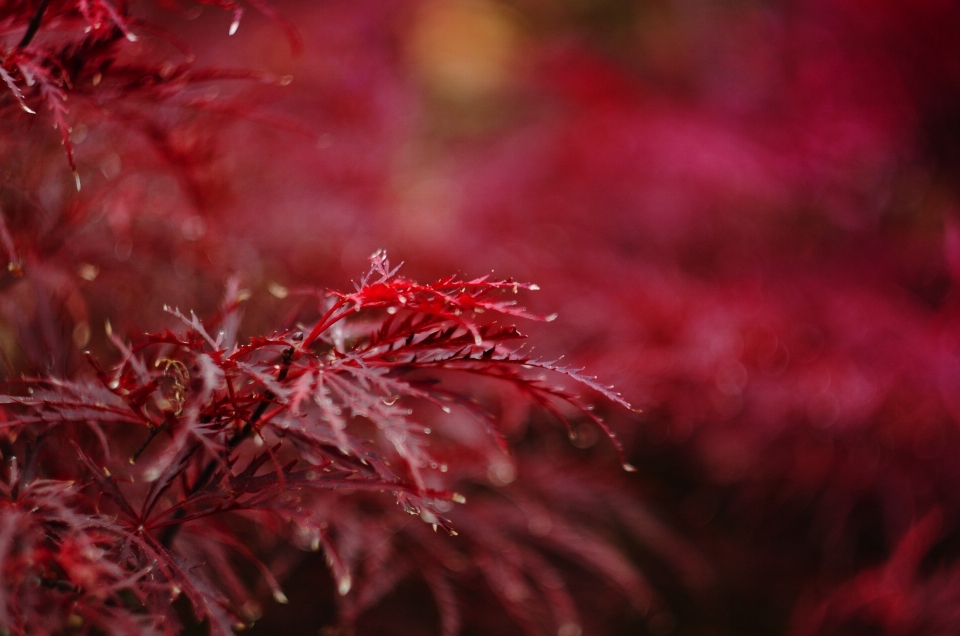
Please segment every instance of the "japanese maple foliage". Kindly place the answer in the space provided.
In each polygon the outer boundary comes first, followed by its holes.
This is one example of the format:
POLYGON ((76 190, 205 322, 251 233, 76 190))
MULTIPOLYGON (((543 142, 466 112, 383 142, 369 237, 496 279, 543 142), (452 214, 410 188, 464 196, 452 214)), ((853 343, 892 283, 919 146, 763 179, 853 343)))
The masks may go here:
MULTIPOLYGON (((372 571, 355 560, 353 541, 383 545, 387 542, 351 525, 367 514, 344 497, 331 501, 322 490, 389 493, 393 502, 433 527, 456 533, 444 513, 465 498, 444 488, 486 463, 457 450, 457 435, 432 434, 414 414, 424 403, 447 413, 463 405, 506 451, 494 417, 468 396, 437 382, 449 373, 478 376, 504 383, 569 424, 570 408, 614 436, 590 410, 565 388, 546 383, 544 371, 564 376, 626 406, 620 397, 577 371, 536 360, 515 347, 519 332, 477 315, 537 318, 498 295, 532 287, 508 280, 448 278, 423 286, 397 275, 381 252, 352 294, 333 293, 318 299, 324 312, 309 329, 289 329, 240 344, 237 334, 241 292, 232 286, 217 321, 209 324, 171 309, 186 328, 150 335, 132 349, 113 337, 124 356, 110 372, 96 368, 96 377, 84 380, 44 379, 11 381, 2 397, 9 475, 5 486, 4 625, 16 633, 51 633, 65 628, 112 633, 177 633, 183 626, 175 601, 182 593, 192 614, 217 635, 257 617, 256 603, 230 555, 252 561, 280 603, 286 599, 273 575, 235 529, 234 516, 258 521, 266 514, 276 521, 260 524, 276 534, 326 552, 341 595, 347 595, 362 574, 363 591, 342 617, 347 622, 390 587, 388 573, 406 561, 398 555, 372 571)), ((650 601, 649 590, 602 539, 568 538, 557 528, 550 538, 618 584, 644 608, 650 601)), ((459 621, 447 576, 426 558, 415 560, 438 597, 445 633, 456 633, 459 621)), ((477 535, 476 560, 496 591, 513 589, 483 566, 504 540, 483 539, 489 521, 481 518, 466 524, 477 535)), ((573 602, 541 581, 549 621, 578 625, 573 602)), ((535 550, 513 565, 512 578, 559 576, 535 550)), ((541 622, 518 608, 512 611, 528 631, 539 631, 541 622)), ((430 555, 429 537, 407 532, 430 555)))
MULTIPOLYGON (((578 392, 630 409, 620 396, 573 367, 537 359, 521 346, 523 337, 506 319, 545 319, 516 306, 513 295, 536 286, 500 279, 446 277, 426 286, 399 275, 380 251, 352 293, 271 287, 272 295, 300 301, 241 320, 251 294, 229 273, 249 269, 249 244, 226 233, 231 175, 222 171, 214 149, 218 132, 243 116, 283 130, 304 130, 303 123, 268 115, 248 90, 220 95, 228 79, 283 87, 290 78, 220 67, 201 68, 179 38, 149 20, 158 9, 124 2, 44 1, 8 3, 0 10, 3 160, 8 167, 0 196, 0 246, 8 263, 0 305, 6 382, 0 396, 0 451, 4 461, 0 501, 0 628, 6 633, 176 634, 188 629, 223 635, 254 623, 269 597, 286 604, 282 581, 305 553, 322 550, 335 586, 336 611, 323 619, 348 629, 397 586, 410 578, 427 584, 439 617, 434 628, 451 635, 476 616, 463 593, 480 591, 507 610, 507 620, 529 633, 578 634, 590 622, 565 586, 571 572, 590 572, 642 614, 663 602, 612 533, 614 526, 638 538, 655 537, 653 552, 682 578, 710 576, 690 548, 616 498, 608 477, 587 474, 558 490, 557 455, 512 456, 506 434, 539 412, 565 425, 574 440, 592 426, 605 433, 626 469, 621 444, 578 392), (157 315, 161 302, 191 305, 207 318, 173 309, 157 315), (610 506, 587 503, 605 489, 610 506), (225 297, 218 309, 212 298, 227 280, 225 297)), ((299 37, 267 4, 251 3, 286 31, 293 50, 299 37)), ((236 33, 244 7, 232 2, 211 2, 232 14, 228 34, 236 33)))
MULTIPOLYGON (((496 418, 468 396, 439 382, 447 373, 477 376, 511 386, 526 399, 569 423, 575 412, 608 430, 569 390, 547 383, 544 372, 561 375, 627 407, 620 397, 575 370, 536 360, 515 347, 520 332, 489 320, 497 316, 536 318, 498 295, 531 287, 508 280, 448 278, 423 286, 399 276, 381 252, 352 294, 333 293, 320 299, 324 313, 308 330, 290 329, 239 343, 240 291, 233 286, 216 321, 206 323, 172 309, 184 328, 150 335, 131 349, 115 338, 124 355, 118 366, 87 379, 40 379, 11 382, 2 396, 6 458, 3 615, 6 628, 18 633, 41 633, 69 629, 115 633, 176 633, 184 626, 175 601, 182 593, 193 616, 218 635, 257 617, 256 601, 232 560, 240 556, 252 562, 279 602, 286 599, 274 576, 236 531, 233 516, 255 521, 280 536, 326 552, 341 596, 351 592, 358 569, 353 542, 387 546, 362 525, 365 512, 342 495, 332 501, 322 492, 389 493, 389 500, 433 527, 457 534, 445 512, 465 498, 448 487, 485 463, 458 451, 457 429, 432 431, 414 414, 423 407, 468 409, 502 446, 496 418)), ((579 624, 572 600, 541 578, 560 579, 542 555, 528 547, 508 571, 490 562, 502 549, 499 524, 485 531, 482 518, 466 524, 470 555, 498 590, 508 590, 499 577, 532 578, 531 598, 543 595, 547 620, 563 625, 579 624)), ((644 608, 652 601, 649 589, 604 540, 581 538, 548 517, 546 523, 558 526, 549 538, 606 576, 644 608)), ((427 557, 415 561, 436 593, 446 634, 457 632, 456 594, 440 568, 429 563, 443 559, 428 537, 406 531, 427 557)), ((358 611, 388 590, 396 568, 412 566, 400 555, 386 555, 380 569, 368 574, 343 618, 350 623, 358 611)), ((527 631, 540 632, 544 621, 507 602, 527 631)))
POLYGON ((0 350, 4 375, 3 516, 4 624, 31 631, 207 631, 253 621, 260 633, 454 634, 954 634, 960 528, 957 321, 960 12, 944 1, 687 3, 657 0, 338 0, 256 3, 208 2, 7 2, 0 11, 0 252, 10 265, 0 281, 0 350), (381 246, 408 261, 401 276, 380 257, 352 293, 334 292, 381 246), (515 283, 444 274, 495 270, 541 283, 537 295, 517 284, 530 313, 511 305, 515 283), (559 319, 526 324, 539 355, 570 361, 539 364, 510 322, 557 312, 559 319), (639 415, 577 369, 583 365, 615 384, 644 412, 639 415), (623 444, 608 443, 589 403, 623 444))

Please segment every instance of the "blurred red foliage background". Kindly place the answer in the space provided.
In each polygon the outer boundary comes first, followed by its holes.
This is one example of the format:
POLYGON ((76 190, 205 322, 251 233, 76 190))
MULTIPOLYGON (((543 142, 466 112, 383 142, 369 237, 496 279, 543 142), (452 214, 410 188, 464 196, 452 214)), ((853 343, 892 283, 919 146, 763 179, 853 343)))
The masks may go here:
MULTIPOLYGON (((213 312, 229 274, 239 272, 252 290, 244 331, 261 332, 284 314, 275 301, 300 286, 347 285, 374 251, 384 247, 415 278, 496 273, 540 284, 530 309, 560 317, 531 331, 536 353, 584 367, 612 383, 643 413, 606 412, 639 472, 622 476, 611 448, 584 430, 570 449, 521 408, 504 416, 523 477, 546 499, 567 502, 569 515, 604 515, 563 486, 583 470, 604 487, 594 492, 644 529, 622 540, 659 599, 650 610, 604 596, 589 577, 569 583, 588 634, 955 634, 960 628, 960 310, 960 6, 946 0, 681 2, 666 0, 336 0, 289 2, 270 4, 303 40, 300 51, 278 21, 249 12, 229 39, 230 14, 209 7, 133 8, 182 38, 192 55, 142 37, 135 45, 171 66, 251 69, 261 80, 191 84, 172 103, 136 105, 85 118, 85 105, 72 112, 74 153, 84 190, 77 196, 55 135, 5 136, 3 202, 12 230, 35 224, 43 234, 28 281, 4 279, 2 347, 15 373, 71 372, 81 365, 80 349, 107 350, 104 321, 123 334, 159 328, 163 303, 213 312), (67 326, 24 337, 24 325, 67 314, 67 326), (65 239, 63 219, 82 219, 65 239), (61 272, 80 272, 76 290, 61 272)), ((333 584, 322 559, 311 557, 286 571, 290 607, 268 606, 254 633, 312 634, 331 623, 333 584)), ((437 614, 421 582, 407 581, 357 618, 356 634, 435 634, 437 614)), ((498 600, 480 595, 462 606, 465 633, 512 633, 487 609, 498 600)))

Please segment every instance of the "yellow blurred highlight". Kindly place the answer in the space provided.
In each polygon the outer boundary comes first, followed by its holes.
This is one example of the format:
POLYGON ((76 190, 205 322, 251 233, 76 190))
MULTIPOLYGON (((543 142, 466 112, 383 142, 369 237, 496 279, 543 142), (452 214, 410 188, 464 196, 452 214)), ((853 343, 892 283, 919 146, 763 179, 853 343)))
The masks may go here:
POLYGON ((520 30, 515 20, 506 10, 493 3, 480 0, 432 0, 423 6, 411 31, 408 44, 411 63, 428 90, 437 97, 458 102, 469 102, 496 94, 509 86, 515 68, 520 38, 520 30))

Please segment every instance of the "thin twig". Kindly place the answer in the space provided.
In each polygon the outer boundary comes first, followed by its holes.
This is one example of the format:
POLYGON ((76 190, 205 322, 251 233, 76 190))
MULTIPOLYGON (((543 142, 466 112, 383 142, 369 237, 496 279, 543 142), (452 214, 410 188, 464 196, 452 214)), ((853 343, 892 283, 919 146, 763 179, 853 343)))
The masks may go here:
POLYGON ((35 36, 39 29, 45 12, 49 3, 49 0, 42 0, 40 6, 33 16, 23 37, 17 46, 17 48, 21 49, 29 45, 32 40, 35 36))

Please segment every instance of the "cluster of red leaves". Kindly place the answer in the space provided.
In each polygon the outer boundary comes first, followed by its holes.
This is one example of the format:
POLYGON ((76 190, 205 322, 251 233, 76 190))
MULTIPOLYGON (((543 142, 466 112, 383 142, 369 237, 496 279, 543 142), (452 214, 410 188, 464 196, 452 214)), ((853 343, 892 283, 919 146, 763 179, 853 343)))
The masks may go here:
MULTIPOLYGON (((54 127, 60 134, 68 162, 74 174, 77 190, 82 186, 74 157, 68 101, 76 101, 95 106, 120 120, 141 121, 130 116, 131 100, 177 98, 182 106, 199 105, 203 102, 180 95, 187 84, 239 76, 249 78, 251 74, 193 70, 188 55, 181 64, 166 63, 161 65, 134 50, 131 55, 125 44, 138 42, 137 31, 144 30, 151 36, 164 37, 148 24, 130 17, 130 1, 112 3, 106 0, 43 0, 39 2, 18 1, 5 4, 1 18, 0 33, 19 37, 15 44, 5 46, 0 53, 0 75, 16 104, 29 115, 36 115, 38 111, 49 111, 54 127)), ((236 32, 243 11, 241 6, 229 0, 205 2, 233 11, 235 17, 230 32, 236 32)), ((268 6, 255 2, 258 7, 270 13, 268 6)), ((170 39, 171 46, 178 43, 170 39)))
MULTIPOLYGON (((157 7, 126 2, 52 0, 6 3, 0 12, 0 67, 7 87, 0 98, 3 176, 0 186, 0 251, 8 265, 0 313, 16 340, 3 350, 12 372, 72 374, 82 362, 79 352, 91 340, 103 342, 89 327, 112 315, 119 329, 148 330, 155 307, 145 311, 122 290, 142 289, 145 273, 173 266, 182 275, 149 279, 167 302, 189 302, 194 307, 213 307, 198 300, 223 285, 223 241, 211 240, 207 232, 216 213, 226 203, 211 161, 211 139, 217 126, 256 111, 253 101, 227 95, 225 82, 260 87, 286 84, 289 80, 251 71, 200 67, 182 39, 148 19, 134 15, 134 8, 149 15, 157 7), (50 123, 59 131, 61 145, 49 130, 50 123), (75 174, 70 180, 64 157, 75 174), (85 196, 77 195, 82 181, 85 196)), ((244 11, 236 2, 198 2, 229 10, 237 21, 244 11)), ((262 13, 274 16, 269 6, 253 3, 262 13)), ((178 3, 158 3, 164 8, 184 10, 178 3)), ((299 46, 291 29, 291 45, 299 46)))
MULTIPOLYGON (((464 374, 501 382, 569 424, 570 409, 607 430, 601 421, 567 389, 547 384, 543 373, 557 373, 627 406, 620 397, 574 370, 536 360, 510 345, 522 337, 514 328, 476 319, 480 315, 537 318, 498 295, 532 287, 508 280, 448 278, 422 286, 397 275, 381 253, 354 292, 321 298, 326 311, 309 331, 287 330, 238 344, 240 292, 233 286, 217 322, 205 324, 172 310, 186 328, 152 335, 132 349, 113 339, 124 352, 121 364, 88 380, 23 380, 9 384, 0 399, 10 476, 4 491, 3 625, 16 633, 52 633, 62 629, 114 633, 177 633, 182 627, 174 600, 182 593, 196 619, 207 623, 213 635, 258 618, 257 602, 233 562, 238 556, 254 563, 278 601, 286 601, 277 581, 237 530, 247 518, 264 531, 326 552, 341 596, 354 592, 341 618, 347 623, 396 583, 412 563, 392 553, 388 535, 343 495, 330 499, 323 491, 387 492, 405 511, 456 534, 444 512, 464 497, 443 488, 484 463, 455 451, 464 421, 433 434, 414 413, 428 404, 445 413, 464 407, 502 443, 494 414, 440 380, 448 374, 464 374), (18 473, 15 454, 26 458, 27 472, 18 473), (359 552, 379 545, 378 559, 359 552)), ((498 593, 544 598, 547 614, 538 619, 514 602, 506 604, 531 633, 539 632, 544 619, 577 626, 574 604, 557 585, 561 580, 538 550, 525 547, 514 563, 494 563, 495 555, 509 544, 509 523, 487 528, 480 508, 462 519, 471 539, 464 548, 498 593), (528 589, 524 578, 531 576, 537 591, 528 589)), ((599 538, 580 537, 562 518, 543 511, 552 541, 604 575, 640 604, 650 603, 650 592, 615 549, 599 538)), ((427 558, 414 560, 435 592, 447 635, 458 632, 455 594, 442 569, 429 564, 451 559, 416 529, 404 532, 427 558)), ((376 517, 390 515, 379 501, 376 517)))

